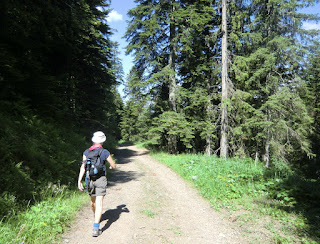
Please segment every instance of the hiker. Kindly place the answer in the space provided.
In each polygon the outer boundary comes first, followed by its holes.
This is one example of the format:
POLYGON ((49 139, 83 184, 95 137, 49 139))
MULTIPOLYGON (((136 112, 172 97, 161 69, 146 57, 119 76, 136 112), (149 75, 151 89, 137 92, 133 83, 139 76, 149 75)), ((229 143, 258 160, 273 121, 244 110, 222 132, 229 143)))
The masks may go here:
POLYGON ((105 133, 98 131, 93 134, 92 140, 93 144, 90 148, 85 150, 83 154, 83 159, 79 174, 78 181, 78 187, 80 191, 84 191, 84 187, 82 183, 82 179, 85 174, 87 178, 90 175, 86 189, 91 198, 91 207, 95 217, 92 236, 95 237, 100 236, 101 232, 99 228, 103 207, 103 200, 106 193, 107 183, 105 161, 107 161, 110 165, 109 169, 115 169, 116 167, 115 163, 112 158, 109 151, 103 148, 102 146, 106 139, 105 133), (94 167, 99 164, 96 168, 94 167), (93 170, 90 169, 93 168, 93 170))

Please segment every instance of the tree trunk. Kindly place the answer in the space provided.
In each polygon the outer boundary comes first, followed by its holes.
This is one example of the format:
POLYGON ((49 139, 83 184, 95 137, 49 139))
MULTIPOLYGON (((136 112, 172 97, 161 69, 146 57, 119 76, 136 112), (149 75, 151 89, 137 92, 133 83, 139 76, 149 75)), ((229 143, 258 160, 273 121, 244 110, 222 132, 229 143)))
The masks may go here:
MULTIPOLYGON (((210 93, 210 83, 209 79, 206 79, 206 83, 208 94, 209 92, 208 99, 206 110, 207 118, 210 124, 213 122, 213 112, 214 114, 212 100, 213 95, 214 94, 210 93)), ((212 153, 212 138, 213 140, 212 134, 210 126, 208 129, 207 127, 206 142, 205 153, 210 156, 212 153)))
POLYGON ((259 155, 258 151, 256 151, 255 156, 255 165, 256 167, 259 160, 259 155))
POLYGON ((175 21, 174 17, 175 5, 174 7, 175 0, 170 0, 171 9, 170 26, 170 44, 169 65, 170 69, 169 78, 169 103, 171 107, 172 111, 177 111, 176 104, 176 87, 175 68, 175 46, 174 42, 175 34, 175 21))
MULTIPOLYGON (((263 160, 265 163, 265 167, 268 168, 269 168, 270 164, 270 130, 268 127, 267 132, 267 138, 265 144, 265 154, 263 156, 263 160)), ((269 110, 265 111, 267 112, 267 120, 270 121, 271 119, 270 115, 269 110)))
MULTIPOLYGON (((175 20, 174 16, 175 6, 174 7, 175 0, 170 0, 171 11, 170 24, 170 32, 169 43, 170 47, 169 60, 169 64, 168 64, 170 68, 169 77, 169 101, 170 107, 172 111, 177 112, 176 101, 176 88, 175 67, 175 53, 176 53, 174 40, 175 38, 176 31, 175 30, 176 26, 175 25, 175 20)), ((169 135, 169 140, 168 144, 169 148, 169 152, 173 154, 177 153, 177 136, 175 135, 169 135)))
POLYGON ((222 157, 226 158, 228 155, 228 140, 227 136, 228 118, 227 97, 228 99, 228 85, 227 80, 228 76, 227 63, 227 2, 226 0, 222 0, 222 34, 223 32, 222 41, 222 87, 221 108, 222 112, 221 117, 221 129, 220 150, 220 157, 222 157))
POLYGON ((270 145, 268 139, 267 139, 265 147, 265 153, 263 157, 263 161, 265 162, 265 167, 268 168, 269 168, 270 164, 270 145))
POLYGON ((211 150, 212 144, 212 135, 209 133, 207 133, 206 140, 206 146, 205 153, 209 156, 211 155, 212 149, 211 150))

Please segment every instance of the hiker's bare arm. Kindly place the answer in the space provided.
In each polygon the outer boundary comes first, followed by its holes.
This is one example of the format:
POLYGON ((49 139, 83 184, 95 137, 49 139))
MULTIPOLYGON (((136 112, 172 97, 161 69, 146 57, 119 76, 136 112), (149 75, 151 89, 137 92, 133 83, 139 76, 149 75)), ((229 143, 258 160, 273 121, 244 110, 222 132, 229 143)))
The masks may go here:
POLYGON ((109 161, 110 167, 110 168, 115 169, 116 167, 116 165, 111 156, 110 154, 107 159, 108 163, 109 161))
POLYGON ((78 187, 80 191, 83 191, 84 189, 82 182, 82 179, 85 173, 85 163, 86 157, 84 154, 83 157, 82 166, 81 164, 78 180, 78 187))

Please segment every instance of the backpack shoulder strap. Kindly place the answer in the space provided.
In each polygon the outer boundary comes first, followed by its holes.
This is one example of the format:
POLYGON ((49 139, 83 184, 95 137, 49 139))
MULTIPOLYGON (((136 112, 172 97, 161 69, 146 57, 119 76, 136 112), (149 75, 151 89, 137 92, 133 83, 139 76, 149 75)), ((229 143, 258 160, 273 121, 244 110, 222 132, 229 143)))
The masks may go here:
POLYGON ((99 158, 100 157, 102 152, 104 149, 105 148, 99 148, 98 151, 99 149, 98 154, 99 158))
POLYGON ((89 150, 88 149, 87 158, 90 153, 90 156, 99 156, 99 158, 101 154, 104 149, 103 148, 99 148, 91 151, 89 150))

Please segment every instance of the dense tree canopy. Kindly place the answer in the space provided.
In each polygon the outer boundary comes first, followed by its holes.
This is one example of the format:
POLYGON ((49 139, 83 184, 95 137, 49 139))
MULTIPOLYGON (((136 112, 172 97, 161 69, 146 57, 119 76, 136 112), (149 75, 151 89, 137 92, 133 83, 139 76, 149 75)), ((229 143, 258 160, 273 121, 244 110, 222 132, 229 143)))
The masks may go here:
POLYGON ((105 19, 109 11, 109 1, 97 0, 35 1, 21 1, 5 0, 0 2, 0 20, 1 24, 0 41, 0 81, 1 85, 0 96, 0 145, 1 163, 0 173, 4 183, 0 195, 0 219, 9 214, 26 207, 35 200, 46 196, 43 191, 54 184, 73 186, 73 182, 77 180, 78 168, 82 153, 90 140, 85 141, 85 137, 89 139, 94 131, 103 130, 107 135, 107 147, 111 151, 115 141, 120 138, 120 131, 118 127, 120 120, 120 111, 123 105, 121 97, 116 91, 116 85, 122 80, 121 64, 117 57, 117 44, 110 42, 111 31, 105 19))
POLYGON ((127 86, 127 90, 130 100, 126 105, 129 111, 138 107, 141 114, 135 113, 134 120, 139 122, 139 116, 143 116, 145 123, 130 124, 130 134, 127 126, 130 122, 129 114, 123 116, 122 131, 124 137, 148 140, 153 145, 166 148, 173 153, 188 151, 212 153, 220 153, 221 112, 226 106, 228 110, 228 121, 227 130, 229 156, 248 156, 265 161, 267 168, 275 158, 289 162, 300 162, 305 158, 313 158, 317 153, 312 142, 315 134, 320 135, 314 128, 318 120, 316 116, 318 110, 317 99, 317 58, 315 50, 319 47, 319 43, 315 42, 319 35, 318 31, 302 29, 303 21, 317 20, 318 16, 301 13, 303 7, 311 6, 317 1, 267 1, 263 0, 251 1, 227 1, 228 67, 228 96, 222 100, 221 73, 221 53, 223 32, 222 25, 221 2, 209 0, 197 1, 159 1, 139 0, 136 7, 128 12, 131 18, 126 36, 129 43, 127 50, 135 56, 135 65, 131 72, 127 86), (175 106, 172 106, 171 92, 174 91, 175 106), (169 77, 174 74, 175 80, 169 77))
POLYGON ((1 33, 1 61, 0 74, 2 86, 1 99, 15 99, 18 95, 28 98, 31 106, 45 116, 54 117, 67 118, 78 125, 84 126, 105 128, 106 111, 113 111, 113 92, 116 81, 112 67, 113 57, 113 43, 108 39, 111 34, 110 29, 104 20, 109 11, 107 2, 101 0, 89 1, 51 1, 41 2, 37 1, 21 2, 6 0, 1 2, 1 22, 3 27, 1 33), (93 109, 99 104, 100 109, 93 109))

